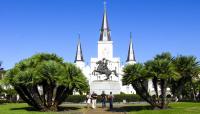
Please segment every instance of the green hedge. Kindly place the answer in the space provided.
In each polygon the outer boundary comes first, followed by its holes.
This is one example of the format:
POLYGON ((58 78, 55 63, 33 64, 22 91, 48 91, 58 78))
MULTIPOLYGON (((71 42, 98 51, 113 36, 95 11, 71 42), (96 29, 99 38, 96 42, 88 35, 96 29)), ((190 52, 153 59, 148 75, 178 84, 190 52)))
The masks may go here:
MULTIPOLYGON (((138 95, 132 94, 121 94, 117 95, 114 95, 114 102, 123 102, 123 100, 126 100, 126 102, 135 102, 142 101, 142 100, 138 95)), ((81 103, 85 102, 86 98, 86 95, 70 95, 66 100, 65 98, 65 102, 80 103, 81 103)), ((9 103, 12 101, 5 100, 1 100, 0 98, 0 104, 3 103, 9 103)), ((97 101, 97 102, 101 102, 101 96, 98 96, 97 101)), ((14 101, 17 102, 24 102, 22 101, 14 101)))
MULTIPOLYGON (((123 102, 123 100, 126 100, 126 102, 134 102, 143 101, 140 97, 139 95, 131 94, 121 94, 117 95, 114 95, 114 102, 123 102)), ((65 98, 65 102, 79 103, 83 102, 81 103, 85 102, 86 98, 86 95, 73 95, 69 96, 66 100, 65 98)), ((97 101, 97 102, 101 102, 101 96, 98 96, 97 101)))
POLYGON ((65 102, 69 102, 76 103, 84 102, 86 99, 86 95, 70 95, 69 98, 68 96, 66 100, 65 98, 65 102))
POLYGON ((22 100, 16 101, 12 101, 5 99, 0 99, 0 104, 7 103, 26 103, 22 100))
POLYGON ((114 101, 117 102, 123 102, 123 100, 126 100, 126 102, 134 102, 143 101, 140 97, 139 95, 135 94, 122 94, 118 95, 115 95, 115 97, 114 101))
POLYGON ((10 101, 2 99, 0 99, 0 104, 6 103, 10 103, 10 101))

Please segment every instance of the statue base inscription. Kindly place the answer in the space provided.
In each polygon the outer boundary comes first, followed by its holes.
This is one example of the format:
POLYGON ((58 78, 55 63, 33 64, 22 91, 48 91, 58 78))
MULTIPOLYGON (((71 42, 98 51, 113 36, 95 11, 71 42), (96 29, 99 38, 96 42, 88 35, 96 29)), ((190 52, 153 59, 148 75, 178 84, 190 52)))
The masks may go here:
POLYGON ((90 88, 90 92, 92 93, 93 91, 99 95, 101 95, 101 94, 103 90, 106 94, 110 94, 111 91, 113 94, 120 94, 121 86, 120 88, 120 83, 118 81, 106 80, 97 80, 92 82, 91 81, 90 88))

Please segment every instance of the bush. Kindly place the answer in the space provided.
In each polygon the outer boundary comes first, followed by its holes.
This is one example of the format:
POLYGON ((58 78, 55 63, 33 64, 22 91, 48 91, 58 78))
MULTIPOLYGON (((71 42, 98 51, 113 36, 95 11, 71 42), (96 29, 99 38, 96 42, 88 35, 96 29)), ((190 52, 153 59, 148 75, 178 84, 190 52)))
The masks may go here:
POLYGON ((7 103, 12 103, 8 100, 4 99, 0 99, 0 104, 7 103))
POLYGON ((122 94, 118 95, 113 96, 115 97, 114 102, 123 102, 123 100, 126 100, 126 102, 134 102, 143 101, 140 97, 139 95, 135 94, 122 94))
MULTIPOLYGON (((114 102, 123 102, 123 100, 126 100, 126 102, 133 102, 144 101, 138 96, 140 95, 130 94, 117 94, 119 95, 114 95, 114 102)), ((85 102, 86 98, 86 95, 70 95, 66 100, 65 98, 65 102, 80 103, 81 103, 85 102)), ((97 102, 101 102, 101 97, 100 94, 97 98, 97 102)))
POLYGON ((86 100, 86 95, 70 95, 66 100, 65 98, 65 102, 79 103, 83 102, 82 103, 86 100))

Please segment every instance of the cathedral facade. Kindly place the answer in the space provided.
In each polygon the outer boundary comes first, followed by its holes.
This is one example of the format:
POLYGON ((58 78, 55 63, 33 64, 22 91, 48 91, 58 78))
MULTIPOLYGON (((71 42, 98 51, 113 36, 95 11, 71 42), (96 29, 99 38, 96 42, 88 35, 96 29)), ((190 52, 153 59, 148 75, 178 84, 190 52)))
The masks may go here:
MULTIPOLYGON (((114 57, 113 54, 113 42, 111 38, 110 30, 108 22, 106 6, 104 6, 104 10, 102 23, 100 31, 100 36, 98 42, 97 57, 93 58, 91 58, 90 63, 90 65, 86 65, 85 63, 80 40, 78 42, 77 46, 76 55, 74 63, 76 66, 80 68, 86 77, 89 83, 90 87, 90 92, 91 92, 95 91, 98 95, 99 94, 103 91, 104 91, 108 94, 109 91, 111 91, 115 94, 119 94, 122 92, 128 94, 135 94, 135 90, 133 89, 131 85, 129 85, 123 86, 122 83, 123 69, 124 65, 121 65, 120 58, 121 57, 114 57), (115 90, 112 91, 112 90, 107 91, 100 87, 97 86, 109 86, 109 84, 105 82, 106 83, 103 83, 106 78, 104 74, 93 73, 98 67, 98 66, 97 62, 104 59, 108 61, 107 66, 110 71, 117 71, 115 72, 119 75, 115 77, 114 73, 111 74, 109 80, 115 83, 114 85, 110 85, 111 87, 109 88, 113 88, 112 86, 117 86, 115 90), (101 82, 102 82, 101 85, 96 84, 98 83, 93 83, 96 81, 100 83, 101 82), (97 87, 96 89, 92 89, 92 88, 97 87)), ((126 64, 125 65, 131 64, 135 64, 136 62, 133 46, 132 39, 132 35, 130 35, 130 41, 129 46, 127 52, 128 53, 127 56, 126 64)))

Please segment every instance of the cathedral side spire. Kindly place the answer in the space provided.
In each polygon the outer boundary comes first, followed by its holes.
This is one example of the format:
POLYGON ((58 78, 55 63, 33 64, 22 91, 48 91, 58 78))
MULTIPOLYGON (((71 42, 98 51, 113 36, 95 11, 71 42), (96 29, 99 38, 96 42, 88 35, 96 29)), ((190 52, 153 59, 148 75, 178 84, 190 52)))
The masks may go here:
POLYGON ((77 47, 75 61, 74 60, 75 64, 77 61, 82 61, 83 62, 84 61, 82 51, 80 39, 80 33, 78 37, 78 42, 77 47))
POLYGON ((104 12, 103 17, 102 24, 100 32, 100 36, 99 41, 111 41, 110 31, 108 23, 107 14, 106 1, 104 1, 104 12))
POLYGON ((132 37, 132 33, 130 33, 130 41, 129 45, 128 54, 126 62, 129 62, 134 61, 135 62, 136 61, 133 47, 132 37))

